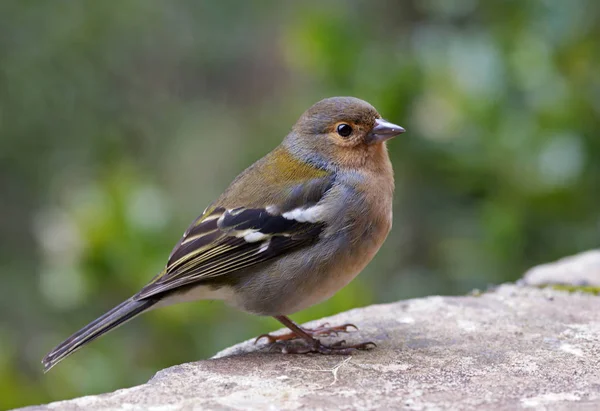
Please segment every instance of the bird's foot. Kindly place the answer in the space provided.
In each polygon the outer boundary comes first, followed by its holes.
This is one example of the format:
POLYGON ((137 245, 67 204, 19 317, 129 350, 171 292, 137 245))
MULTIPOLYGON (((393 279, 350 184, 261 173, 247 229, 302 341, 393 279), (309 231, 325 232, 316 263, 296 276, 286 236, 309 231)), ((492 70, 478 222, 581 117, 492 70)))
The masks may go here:
POLYGON ((367 342, 351 345, 344 345, 346 340, 339 341, 330 345, 326 345, 322 343, 317 339, 313 339, 311 342, 301 346, 286 344, 282 342, 279 342, 273 345, 273 348, 277 346, 281 346, 281 352, 284 354, 296 354, 317 353, 325 355, 349 355, 354 353, 359 350, 368 350, 377 346, 374 342, 367 342))
MULTIPOLYGON (((322 336, 330 336, 334 335, 336 336, 341 332, 349 332, 351 327, 358 331, 358 327, 353 324, 345 324, 338 326, 330 327, 329 323, 325 323, 313 329, 310 329, 301 327, 301 330, 312 337, 322 336)), ((280 335, 262 334, 255 339, 255 345, 261 338, 266 338, 267 342, 271 344, 282 341, 288 341, 298 339, 303 339, 306 337, 295 334, 294 331, 280 335)))
POLYGON ((359 328, 352 324, 346 324, 335 327, 329 327, 327 323, 314 329, 306 329, 296 324, 286 316, 275 316, 275 318, 293 332, 279 336, 264 335, 257 338, 257 340, 265 336, 272 343, 271 348, 281 347, 281 352, 285 354, 294 354, 317 353, 328 355, 346 355, 351 354, 359 350, 367 350, 377 345, 372 342, 368 342, 352 345, 346 345, 344 340, 328 345, 322 343, 314 336, 323 336, 336 335, 340 332, 347 332, 350 327, 357 329, 359 328), (290 342, 296 339, 302 339, 306 343, 303 345, 298 345, 290 342))

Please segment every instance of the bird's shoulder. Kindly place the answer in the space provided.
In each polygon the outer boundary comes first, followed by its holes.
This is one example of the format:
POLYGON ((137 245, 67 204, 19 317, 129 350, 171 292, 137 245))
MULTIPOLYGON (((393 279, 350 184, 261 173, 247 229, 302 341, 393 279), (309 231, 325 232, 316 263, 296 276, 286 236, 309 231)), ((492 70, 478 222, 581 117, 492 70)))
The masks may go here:
POLYGON ((279 146, 267 155, 253 164, 237 176, 227 189, 223 193, 210 207, 234 208, 238 207, 255 208, 266 207, 270 205, 283 205, 291 199, 297 202, 304 200, 311 202, 328 189, 335 177, 335 173, 317 164, 299 159, 283 146, 279 146))

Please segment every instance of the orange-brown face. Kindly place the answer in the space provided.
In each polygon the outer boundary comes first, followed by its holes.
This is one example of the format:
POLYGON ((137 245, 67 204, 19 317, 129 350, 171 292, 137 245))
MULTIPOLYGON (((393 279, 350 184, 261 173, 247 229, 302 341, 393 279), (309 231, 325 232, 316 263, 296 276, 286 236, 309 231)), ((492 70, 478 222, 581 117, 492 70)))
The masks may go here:
POLYGON ((375 117, 371 122, 370 118, 365 125, 365 121, 354 121, 350 119, 335 122, 332 126, 327 134, 328 138, 335 144, 344 147, 351 147, 366 143, 368 133, 374 125, 375 117))
POLYGON ((368 162, 369 153, 374 153, 382 143, 405 131, 400 127, 383 120, 375 108, 365 101, 351 97, 335 97, 320 101, 307 110, 299 119, 292 131, 295 141, 289 144, 305 152, 311 152, 329 162, 351 164, 368 162))

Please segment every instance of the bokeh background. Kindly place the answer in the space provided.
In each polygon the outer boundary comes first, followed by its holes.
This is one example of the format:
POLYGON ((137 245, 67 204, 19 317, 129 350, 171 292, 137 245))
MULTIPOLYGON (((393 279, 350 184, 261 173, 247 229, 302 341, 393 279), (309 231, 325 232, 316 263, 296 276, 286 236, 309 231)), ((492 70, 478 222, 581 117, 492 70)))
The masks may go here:
POLYGON ((600 245, 600 2, 593 0, 452 0, 170 1, 147 0, 54 2, 7 0, 0 2, 0 384, 0 409, 107 391, 144 382, 162 367, 209 357, 224 347, 280 327, 274 320, 242 314, 215 302, 190 303, 149 313, 87 347, 44 376, 39 359, 59 341, 132 294, 161 269, 170 250, 188 224, 247 166, 277 145, 300 114, 313 103, 327 96, 353 95, 373 103, 385 117, 409 130, 389 145, 397 181, 393 232, 374 261, 359 278, 329 301, 293 316, 301 322, 355 307, 432 294, 460 294, 518 278, 530 266, 600 245))

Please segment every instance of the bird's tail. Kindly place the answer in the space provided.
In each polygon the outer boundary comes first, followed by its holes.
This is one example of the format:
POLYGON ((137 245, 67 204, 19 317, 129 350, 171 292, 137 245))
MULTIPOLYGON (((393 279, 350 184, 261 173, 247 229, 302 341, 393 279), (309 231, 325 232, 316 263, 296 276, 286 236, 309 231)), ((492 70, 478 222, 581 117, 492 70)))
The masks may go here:
POLYGON ((58 345, 43 358, 42 363, 44 367, 44 372, 48 371, 54 366, 68 356, 73 353, 86 344, 115 328, 121 325, 153 306, 158 300, 146 299, 138 301, 130 298, 103 315, 80 330, 58 345))

